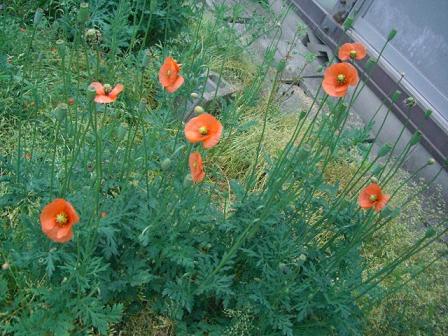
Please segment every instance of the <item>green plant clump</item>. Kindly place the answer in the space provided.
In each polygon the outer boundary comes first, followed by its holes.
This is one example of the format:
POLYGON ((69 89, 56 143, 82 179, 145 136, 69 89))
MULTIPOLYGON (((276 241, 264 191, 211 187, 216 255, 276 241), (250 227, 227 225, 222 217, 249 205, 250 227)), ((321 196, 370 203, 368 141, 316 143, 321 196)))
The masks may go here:
MULTIPOLYGON (((357 130, 346 128, 351 108, 365 84, 352 82, 351 94, 335 98, 326 84, 303 111, 286 117, 280 115, 277 95, 287 60, 276 61, 274 56, 281 33, 276 16, 268 32, 274 40, 258 66, 242 61, 246 54, 228 20, 229 7, 216 6, 211 16, 203 2, 194 5, 188 1, 93 1, 88 4, 69 1, 14 2, 0 11, 0 121, 2 141, 0 152, 0 332, 5 335, 105 335, 125 330, 136 335, 146 333, 186 335, 360 335, 382 329, 378 317, 398 335, 411 329, 395 325, 403 305, 395 303, 404 287, 417 286, 420 294, 429 288, 412 281, 434 265, 445 265, 446 247, 441 241, 446 233, 446 215, 434 215, 427 230, 415 230, 415 237, 387 250, 389 231, 431 185, 425 182, 406 192, 413 175, 400 176, 400 167, 421 138, 417 132, 400 151, 397 147, 401 137, 373 154, 368 127, 357 130), (219 83, 227 78, 241 89, 231 97, 219 97, 219 83), (218 85, 210 90, 208 78, 212 75, 218 85), (336 174, 337 165, 344 166, 344 174, 336 174)), ((428 314, 436 323, 421 320, 420 333, 447 331, 436 301, 428 314)), ((339 74, 336 91, 346 82, 339 74)), ((443 293, 439 280, 434 278, 439 293, 443 293)), ((406 302, 416 303, 407 291, 406 302)), ((413 319, 409 313, 399 322, 413 319)))

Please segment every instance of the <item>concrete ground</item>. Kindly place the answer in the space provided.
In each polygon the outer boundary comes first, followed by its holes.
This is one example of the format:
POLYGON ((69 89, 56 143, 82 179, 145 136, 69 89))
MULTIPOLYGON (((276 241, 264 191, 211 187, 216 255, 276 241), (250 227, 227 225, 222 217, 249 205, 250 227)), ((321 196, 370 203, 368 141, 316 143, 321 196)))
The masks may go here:
MULTIPOLYGON (((306 25, 293 10, 289 8, 287 0, 269 0, 270 8, 262 7, 257 0, 206 0, 211 9, 216 4, 224 4, 228 6, 235 5, 243 10, 238 14, 245 19, 243 23, 232 23, 240 35, 243 43, 255 41, 248 46, 254 62, 261 62, 277 31, 281 28, 281 36, 278 42, 275 58, 277 62, 286 58, 287 64, 283 80, 287 82, 302 78, 298 85, 284 84, 280 89, 283 99, 282 106, 285 112, 299 112, 308 106, 320 86, 321 78, 311 78, 303 79, 303 77, 319 75, 324 61, 318 57, 313 57, 313 53, 304 45, 301 38, 297 38, 297 30, 307 30, 306 25), (254 40, 251 20, 264 22, 267 33, 254 40)), ((348 127, 362 127, 373 118, 375 123, 371 134, 376 134, 383 119, 388 111, 386 107, 381 108, 374 119, 373 117, 382 103, 369 88, 365 87, 353 105, 348 127)), ((393 144, 404 125, 390 112, 384 126, 377 140, 373 155, 378 148, 387 143, 393 144)), ((421 145, 417 145, 402 167, 412 173, 425 164, 432 157, 421 145)), ((441 186, 447 200, 448 198, 448 171, 442 171, 435 183, 441 186)), ((423 170, 418 176, 430 181, 440 168, 437 163, 423 170)), ((400 153, 412 135, 409 131, 405 130, 395 152, 400 153)))

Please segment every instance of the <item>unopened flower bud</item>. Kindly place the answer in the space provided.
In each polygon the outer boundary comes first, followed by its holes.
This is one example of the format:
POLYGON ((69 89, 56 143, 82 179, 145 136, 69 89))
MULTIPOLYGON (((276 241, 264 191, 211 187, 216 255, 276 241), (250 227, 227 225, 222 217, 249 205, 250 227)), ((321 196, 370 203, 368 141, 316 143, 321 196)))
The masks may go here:
POLYGON ((192 92, 190 96, 191 96, 191 98, 195 99, 199 98, 199 96, 196 92, 192 92))
POLYGON ((191 174, 187 174, 189 175, 186 175, 184 179, 183 184, 184 187, 188 187, 192 185, 193 183, 191 174))
POLYGON ((427 163, 428 165, 432 165, 435 164, 435 160, 436 159, 433 158, 429 159, 427 163))
POLYGON ((96 95, 96 89, 94 87, 90 86, 89 86, 87 91, 87 95, 89 98, 89 100, 93 100, 96 95))
POLYGON ((432 115, 432 110, 428 109, 429 110, 426 110, 424 114, 426 120, 427 119, 432 115))
POLYGON ((388 37, 388 39, 386 40, 390 41, 396 36, 397 32, 397 30, 393 29, 389 32, 388 37))
POLYGON ((142 68, 146 68, 148 66, 150 59, 150 53, 149 49, 145 49, 143 52, 142 61, 142 68))
POLYGON ((161 163, 161 169, 165 171, 169 169, 171 165, 171 160, 169 158, 165 158, 161 163))
POLYGON ((99 44, 101 41, 102 37, 101 33, 98 29, 94 28, 89 28, 85 33, 85 38, 87 43, 92 44, 99 44))
POLYGON ((75 101, 76 100, 72 97, 71 96, 68 100, 68 105, 74 105, 75 101))
POLYGON ((81 2, 78 14, 78 21, 81 23, 85 23, 89 18, 89 4, 85 2, 81 2))
POLYGON ((299 261, 300 260, 304 262, 307 260, 307 256, 305 254, 301 254, 299 257, 299 261))
POLYGON ((370 179, 370 180, 372 183, 376 183, 377 184, 378 183, 378 179, 374 176, 373 175, 370 179))
POLYGON ((67 104, 63 103, 59 103, 54 112, 55 116, 56 119, 60 122, 61 122, 66 118, 67 114, 68 107, 67 104))
POLYGON ((57 49, 59 54, 61 58, 65 57, 66 52, 65 45, 65 41, 61 39, 58 39, 56 42, 57 49))
POLYGON ((198 107, 197 105, 194 109, 194 111, 196 114, 200 114, 204 113, 204 111, 203 107, 202 107, 198 105, 198 107))
POLYGON ((10 264, 7 262, 6 262, 2 265, 1 269, 2 267, 2 270, 6 271, 7 270, 10 268, 10 264))
POLYGON ((35 26, 39 25, 40 21, 41 22, 43 15, 43 10, 41 8, 37 8, 34 15, 33 24, 35 26))
POLYGON ((142 98, 139 103, 139 112, 142 113, 146 111, 147 101, 145 98, 142 98))

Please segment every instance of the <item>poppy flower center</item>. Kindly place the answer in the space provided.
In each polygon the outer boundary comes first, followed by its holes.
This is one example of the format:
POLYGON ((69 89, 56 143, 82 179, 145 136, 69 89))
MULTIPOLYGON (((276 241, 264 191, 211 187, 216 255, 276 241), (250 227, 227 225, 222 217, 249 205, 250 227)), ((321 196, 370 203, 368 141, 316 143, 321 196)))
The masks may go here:
POLYGON ((62 212, 56 215, 56 222, 61 225, 63 225, 67 224, 68 220, 68 217, 66 213, 64 212, 62 212))
POLYGON ((171 70, 167 70, 167 76, 170 77, 172 73, 172 71, 171 70))
POLYGON ((350 52, 350 56, 351 58, 355 58, 357 54, 356 50, 351 50, 350 52))
POLYGON ((370 195, 369 200, 370 198, 370 201, 374 202, 378 200, 378 196, 376 195, 370 195))
POLYGON ((110 93, 112 90, 112 86, 109 84, 104 84, 104 90, 106 94, 110 93))
POLYGON ((337 76, 337 80, 339 84, 344 84, 345 82, 346 77, 345 76, 344 74, 338 74, 337 76))
POLYGON ((199 133, 202 135, 207 135, 208 131, 207 127, 205 126, 201 126, 199 129, 199 133))

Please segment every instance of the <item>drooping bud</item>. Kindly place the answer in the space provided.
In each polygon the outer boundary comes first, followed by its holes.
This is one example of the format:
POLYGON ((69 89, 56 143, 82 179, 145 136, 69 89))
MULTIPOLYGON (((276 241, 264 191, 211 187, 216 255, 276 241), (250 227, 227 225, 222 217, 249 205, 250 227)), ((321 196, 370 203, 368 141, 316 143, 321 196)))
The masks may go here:
POLYGON ((193 183, 192 177, 191 174, 187 174, 189 175, 186 175, 184 179, 183 184, 184 187, 188 187, 192 185, 193 183))
POLYGON ((146 68, 148 66, 150 59, 150 53, 149 49, 145 49, 143 52, 142 61, 142 68, 146 68))
POLYGON ((171 164, 171 160, 169 158, 165 158, 161 163, 161 169, 165 171, 166 171, 170 168, 171 164))
POLYGON ((33 24, 35 27, 38 26, 42 19, 43 15, 43 10, 41 8, 37 8, 35 12, 33 20, 33 24))
POLYGON ((68 109, 68 105, 64 103, 60 103, 56 108, 54 111, 55 117, 59 122, 61 122, 66 118, 68 109))
POLYGON ((378 183, 378 179, 374 176, 373 175, 370 179, 370 180, 372 183, 376 183, 377 184, 378 183))
POLYGON ((416 131, 411 138, 410 142, 409 142, 411 146, 413 146, 420 142, 421 138, 421 132, 417 131, 416 131))
POLYGON ((147 104, 147 100, 144 98, 142 98, 139 103, 139 107, 138 108, 140 113, 142 113, 146 111, 147 104))
POLYGON ((352 18, 354 17, 349 16, 349 18, 348 16, 344 22, 343 26, 345 31, 346 31, 351 28, 352 28, 354 19, 352 18))
POLYGON ((85 2, 81 2, 78 14, 78 22, 83 23, 85 23, 89 18, 89 4, 85 2))
POLYGON ((399 99, 402 93, 400 90, 396 90, 392 95, 392 97, 391 98, 394 103, 396 103, 399 99))
POLYGON ((397 30, 393 29, 389 32, 387 40, 390 41, 396 36, 397 32, 397 30))
POLYGON ((427 163, 428 165, 432 165, 435 164, 435 159, 434 158, 430 158, 427 163))
POLYGON ((204 111, 203 107, 202 107, 198 105, 198 107, 197 105, 194 109, 194 111, 196 114, 200 114, 204 113, 204 111))
POLYGON ((196 92, 192 92, 190 96, 191 96, 192 99, 196 99, 200 97, 199 96, 196 92))
POLYGON ((2 268, 1 266, 2 270, 6 271, 7 270, 10 268, 10 264, 8 262, 4 262, 6 263, 3 263, 2 268))
POLYGON ((385 144, 385 145, 381 147, 378 153, 378 157, 382 157, 386 155, 391 151, 392 147, 390 144, 385 144))

